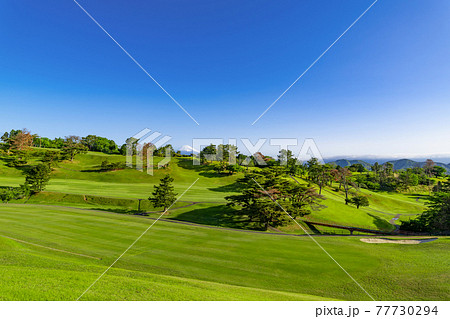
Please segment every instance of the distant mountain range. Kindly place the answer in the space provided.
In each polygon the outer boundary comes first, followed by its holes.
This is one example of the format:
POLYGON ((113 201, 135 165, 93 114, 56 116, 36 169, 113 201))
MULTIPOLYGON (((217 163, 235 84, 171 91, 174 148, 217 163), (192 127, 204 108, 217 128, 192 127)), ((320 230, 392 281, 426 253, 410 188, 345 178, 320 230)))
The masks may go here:
MULTIPOLYGON (((394 170, 398 170, 417 167, 422 167, 425 165, 425 161, 421 162, 422 161, 416 161, 408 159, 401 159, 397 160, 390 160, 383 163, 379 162, 380 166, 387 162, 393 163, 394 170)), ((372 165, 366 161, 360 160, 337 159, 339 160, 325 161, 328 163, 338 165, 342 167, 350 166, 354 164, 362 164, 366 169, 370 170, 372 165)), ((443 163, 439 162, 435 162, 436 165, 445 168, 448 175, 450 172, 450 163, 448 164, 443 163)))

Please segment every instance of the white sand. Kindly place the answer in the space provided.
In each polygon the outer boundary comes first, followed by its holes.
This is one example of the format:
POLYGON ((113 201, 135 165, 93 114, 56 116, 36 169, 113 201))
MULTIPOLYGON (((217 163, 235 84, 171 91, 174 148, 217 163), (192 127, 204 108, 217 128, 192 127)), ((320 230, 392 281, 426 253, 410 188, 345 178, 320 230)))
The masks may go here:
POLYGON ((378 238, 363 238, 359 239, 363 242, 368 243, 379 243, 408 244, 419 244, 433 241, 439 239, 437 238, 417 239, 400 239, 378 238))

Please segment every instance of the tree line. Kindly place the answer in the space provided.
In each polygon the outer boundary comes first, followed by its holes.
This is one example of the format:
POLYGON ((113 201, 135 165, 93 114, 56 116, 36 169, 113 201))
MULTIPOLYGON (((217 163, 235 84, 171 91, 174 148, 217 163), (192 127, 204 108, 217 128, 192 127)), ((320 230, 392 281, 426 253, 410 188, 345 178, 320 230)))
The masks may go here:
POLYGON ((439 187, 434 189, 433 193, 427 197, 427 210, 418 217, 414 219, 406 221, 401 221, 400 229, 407 231, 417 232, 438 233, 446 235, 450 234, 450 177, 445 181, 440 183, 439 187))

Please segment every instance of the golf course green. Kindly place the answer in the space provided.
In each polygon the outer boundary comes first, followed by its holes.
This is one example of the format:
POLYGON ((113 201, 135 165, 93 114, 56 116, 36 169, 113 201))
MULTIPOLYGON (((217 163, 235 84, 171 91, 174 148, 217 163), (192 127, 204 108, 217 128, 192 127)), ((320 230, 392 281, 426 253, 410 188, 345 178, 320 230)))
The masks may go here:
MULTIPOLYGON (((436 241, 415 245, 361 243, 359 236, 315 236, 316 241, 366 290, 367 294, 312 240, 295 224, 266 231, 256 231, 226 205, 225 196, 237 194, 239 187, 235 181, 244 173, 222 176, 204 166, 193 166, 190 158, 174 158, 168 169, 155 170, 154 176, 132 169, 103 172, 96 169, 103 160, 123 162, 124 156, 88 152, 77 156, 75 160, 58 163, 46 190, 30 197, 0 204, 0 269, 2 276, 0 287, 0 300, 126 300, 370 300, 371 296, 377 300, 444 300, 449 296, 448 256, 449 238, 441 237, 436 241), (173 175, 175 190, 179 195, 194 184, 164 217, 151 226, 160 215, 161 209, 152 207, 146 200, 161 177, 167 173, 173 175), (86 290, 125 251, 124 255, 84 294, 86 290), (136 215, 140 199, 147 216, 136 215), (130 246, 147 229, 146 233, 127 251, 130 246)), ((323 209, 311 212, 310 219, 345 225, 357 225, 372 229, 391 231, 396 227, 390 222, 393 217, 413 218, 424 210, 424 202, 407 195, 365 191, 371 206, 359 209, 344 204, 343 192, 327 185, 323 190, 323 209)), ((23 171, 0 162, 0 185, 17 187, 24 182, 23 171)), ((325 227, 317 227, 316 231, 334 231, 325 227)), ((315 232, 303 224, 311 234, 315 232)))

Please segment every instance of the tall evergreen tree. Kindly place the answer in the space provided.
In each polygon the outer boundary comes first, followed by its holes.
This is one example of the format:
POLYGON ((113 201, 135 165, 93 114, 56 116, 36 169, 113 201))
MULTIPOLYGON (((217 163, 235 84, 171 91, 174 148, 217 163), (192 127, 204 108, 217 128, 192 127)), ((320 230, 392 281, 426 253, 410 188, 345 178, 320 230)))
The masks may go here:
POLYGON ((160 184, 154 186, 154 191, 150 197, 149 196, 149 201, 152 203, 153 207, 163 207, 164 213, 166 213, 167 209, 175 202, 177 194, 174 191, 173 183, 174 179, 168 174, 167 174, 160 180, 160 184))
POLYGON ((30 186, 30 189, 35 192, 39 192, 44 190, 50 178, 51 168, 46 164, 38 164, 30 169, 26 174, 26 184, 30 186))

